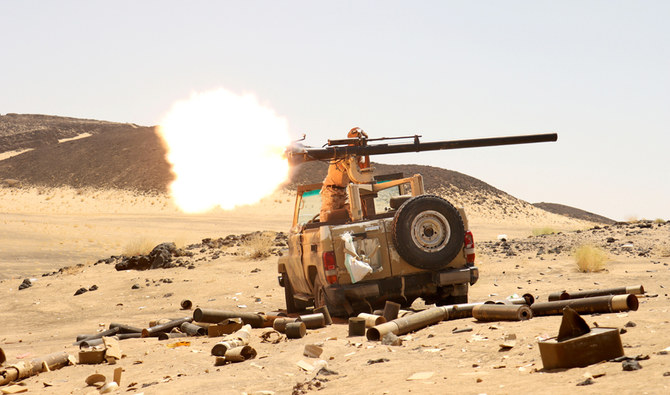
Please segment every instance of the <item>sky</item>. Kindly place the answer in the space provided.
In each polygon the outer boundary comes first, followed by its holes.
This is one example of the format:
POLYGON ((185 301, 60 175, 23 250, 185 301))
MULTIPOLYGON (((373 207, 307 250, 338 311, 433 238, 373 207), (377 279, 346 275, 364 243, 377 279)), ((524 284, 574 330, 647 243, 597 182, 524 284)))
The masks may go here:
POLYGON ((287 120, 293 138, 307 134, 306 144, 320 146, 329 138, 341 138, 356 125, 373 137, 419 134, 428 141, 557 132, 559 142, 379 156, 372 159, 384 163, 413 163, 436 166, 468 174, 526 201, 562 203, 619 220, 670 218, 670 23, 670 1, 345 1, 327 2, 305 1, 20 1, 0 0, 0 113, 35 113, 157 125, 174 103, 194 93, 224 88, 240 94, 251 93, 287 120))

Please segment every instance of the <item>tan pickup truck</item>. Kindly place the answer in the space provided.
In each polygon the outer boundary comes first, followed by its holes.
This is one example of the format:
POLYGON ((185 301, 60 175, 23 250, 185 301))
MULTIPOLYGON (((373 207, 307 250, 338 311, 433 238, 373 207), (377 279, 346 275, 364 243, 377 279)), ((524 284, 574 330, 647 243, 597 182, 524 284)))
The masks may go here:
POLYGON ((425 194, 421 175, 404 178, 400 175, 377 177, 373 182, 365 184, 350 184, 347 188, 349 210, 342 209, 325 219, 319 218, 321 184, 298 186, 293 221, 289 236, 289 254, 280 258, 278 265, 280 286, 284 286, 287 312, 298 312, 312 305, 316 308, 326 305, 332 315, 346 316, 383 308, 387 299, 408 307, 417 298, 421 297, 429 304, 447 305, 467 302, 468 286, 477 282, 479 274, 475 262, 474 240, 464 211, 438 196, 425 194))

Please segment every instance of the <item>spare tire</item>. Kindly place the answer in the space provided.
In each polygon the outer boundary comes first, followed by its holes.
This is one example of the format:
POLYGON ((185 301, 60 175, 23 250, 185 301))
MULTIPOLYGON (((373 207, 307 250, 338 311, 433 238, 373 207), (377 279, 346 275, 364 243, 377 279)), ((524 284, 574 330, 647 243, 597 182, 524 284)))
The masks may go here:
POLYGON ((457 209, 445 199, 432 195, 421 195, 406 201, 398 210, 393 220, 392 227, 392 236, 394 245, 401 257, 411 265, 418 268, 430 270, 439 270, 451 262, 461 250, 464 242, 465 231, 462 219, 457 209))

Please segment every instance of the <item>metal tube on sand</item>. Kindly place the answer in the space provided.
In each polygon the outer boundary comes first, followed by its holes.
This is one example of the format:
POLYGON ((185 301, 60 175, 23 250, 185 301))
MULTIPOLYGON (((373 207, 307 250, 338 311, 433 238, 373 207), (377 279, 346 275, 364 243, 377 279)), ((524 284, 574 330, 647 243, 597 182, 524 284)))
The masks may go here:
POLYGON ((157 325, 152 327, 143 329, 142 332, 142 337, 158 336, 156 334, 161 332, 165 332, 170 330, 176 327, 179 327, 182 323, 186 322, 190 322, 194 319, 191 317, 185 317, 173 320, 166 323, 157 325))
POLYGON ((249 324, 254 328, 266 327, 266 318, 264 315, 260 314, 245 312, 239 312, 220 310, 196 308, 193 313, 193 319, 197 322, 212 323, 216 324, 230 318, 241 318, 245 324, 249 324))
POLYGON ((552 301, 574 299, 598 296, 612 295, 633 294, 640 295, 645 293, 643 285, 636 285, 634 286, 627 286, 602 289, 590 290, 571 292, 565 291, 550 293, 547 300, 552 301))
POLYGON ((221 342, 216 343, 213 347, 211 351, 212 355, 219 356, 224 356, 227 350, 237 347, 247 345, 249 341, 251 334, 251 327, 248 323, 239 330, 231 334, 226 336, 221 342))
POLYGON ((525 304, 513 305, 483 304, 474 307, 472 311, 472 316, 479 321, 485 322, 490 321, 517 321, 526 320, 532 318, 532 310, 525 304))
POLYGON ((558 315, 562 315, 564 307, 569 306, 578 313, 582 314, 605 313, 621 312, 630 310, 637 311, 639 304, 636 296, 631 293, 626 295, 616 295, 600 296, 576 299, 572 299, 535 303, 530 306, 534 316, 558 315))
POLYGON ((385 335, 390 332, 400 335, 414 331, 439 322, 445 319, 447 312, 447 308, 443 307, 435 307, 423 311, 387 322, 368 329, 366 335, 368 340, 379 340, 385 335))

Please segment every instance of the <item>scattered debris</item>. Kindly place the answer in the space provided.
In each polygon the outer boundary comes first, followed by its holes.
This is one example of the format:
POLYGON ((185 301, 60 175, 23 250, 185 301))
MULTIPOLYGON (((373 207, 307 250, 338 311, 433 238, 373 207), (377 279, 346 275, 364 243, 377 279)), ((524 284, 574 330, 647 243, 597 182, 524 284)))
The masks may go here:
POLYGON ((635 360, 626 360, 622 362, 622 369, 625 371, 633 371, 642 369, 642 366, 635 360))
POLYGON ((390 360, 386 358, 379 358, 377 359, 371 359, 367 361, 367 364, 370 365, 380 363, 389 362, 390 360))
POLYGON ((28 288, 30 288, 33 284, 33 282, 29 279, 27 278, 23 280, 23 282, 19 285, 18 290, 22 290, 28 288))

